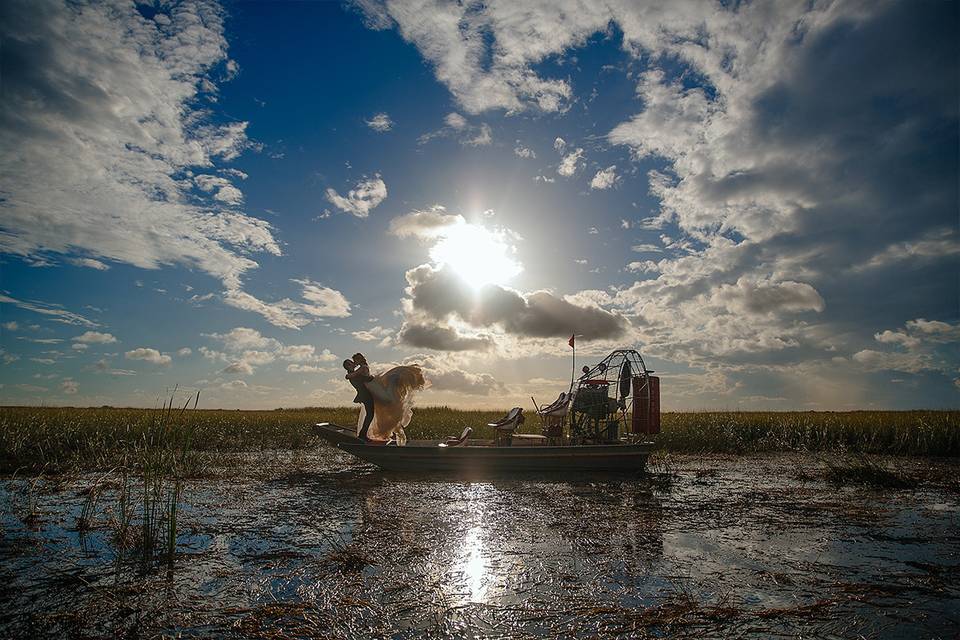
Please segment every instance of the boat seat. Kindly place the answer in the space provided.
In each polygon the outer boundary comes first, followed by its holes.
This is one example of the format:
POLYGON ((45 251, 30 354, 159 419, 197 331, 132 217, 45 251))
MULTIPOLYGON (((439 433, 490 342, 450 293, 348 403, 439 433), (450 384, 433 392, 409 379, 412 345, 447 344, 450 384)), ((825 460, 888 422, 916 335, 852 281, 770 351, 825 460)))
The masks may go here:
POLYGON ((523 411, 522 407, 514 407, 501 420, 486 425, 495 429, 497 446, 510 446, 513 433, 524 421, 523 411))
POLYGON ((459 437, 449 436, 445 442, 439 444, 440 447, 451 447, 460 446, 464 444, 472 433, 472 427, 469 426, 464 429, 459 437))
POLYGON ((558 398, 551 404, 541 407, 538 412, 540 416, 547 417, 562 417, 567 415, 569 407, 569 398, 566 392, 561 392, 558 398))

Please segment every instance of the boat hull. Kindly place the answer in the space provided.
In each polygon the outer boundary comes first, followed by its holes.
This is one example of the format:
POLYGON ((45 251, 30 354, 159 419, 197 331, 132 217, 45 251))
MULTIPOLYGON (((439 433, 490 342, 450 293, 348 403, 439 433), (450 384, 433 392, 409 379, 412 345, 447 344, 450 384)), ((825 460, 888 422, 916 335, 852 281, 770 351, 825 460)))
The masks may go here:
POLYGON ((495 473, 548 472, 577 472, 610 473, 639 472, 644 469, 647 458, 653 447, 653 443, 574 446, 539 446, 493 447, 466 446, 456 447, 423 446, 387 447, 347 443, 340 443, 339 448, 389 471, 412 472, 495 473))
POLYGON ((345 427, 331 423, 317 423, 313 429, 313 433, 327 442, 335 446, 343 443, 362 444, 362 442, 356 435, 355 429, 345 427))

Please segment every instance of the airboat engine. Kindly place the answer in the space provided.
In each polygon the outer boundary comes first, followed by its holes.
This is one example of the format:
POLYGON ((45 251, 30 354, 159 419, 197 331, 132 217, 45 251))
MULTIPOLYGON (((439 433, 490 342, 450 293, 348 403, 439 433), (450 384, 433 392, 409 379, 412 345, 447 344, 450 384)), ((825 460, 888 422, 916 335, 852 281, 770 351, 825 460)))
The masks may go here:
POLYGON ((592 368, 584 367, 584 373, 575 384, 570 420, 571 438, 575 443, 611 443, 619 441, 621 436, 630 433, 637 435, 652 435, 660 432, 660 391, 659 378, 652 375, 653 371, 647 369, 640 354, 634 350, 615 350, 592 368))

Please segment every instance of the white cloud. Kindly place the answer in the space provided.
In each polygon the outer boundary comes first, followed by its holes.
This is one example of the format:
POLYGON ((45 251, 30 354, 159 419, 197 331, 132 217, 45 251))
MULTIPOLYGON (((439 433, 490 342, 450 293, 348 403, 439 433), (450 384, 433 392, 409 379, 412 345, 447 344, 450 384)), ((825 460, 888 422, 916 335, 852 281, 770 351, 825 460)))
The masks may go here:
POLYGON ((225 348, 232 351, 241 351, 253 349, 274 349, 279 348, 280 344, 277 340, 263 336, 260 332, 254 329, 243 327, 237 327, 224 334, 203 334, 224 344, 225 348))
POLYGON ((562 137, 557 137, 554 142, 553 147, 558 153, 562 153, 565 149, 567 145, 566 141, 562 137))
POLYGON ((522 145, 518 142, 514 149, 515 155, 521 158, 528 159, 536 159, 536 153, 531 149, 522 145))
POLYGON ((466 220, 460 214, 447 214, 444 206, 434 205, 428 210, 416 210, 392 219, 389 227, 390 233, 398 237, 417 237, 427 239, 432 239, 443 235, 448 228, 459 225, 466 224, 466 220))
POLYGON ((858 266, 857 270, 882 267, 906 260, 921 261, 928 261, 932 259, 941 259, 946 257, 960 255, 960 242, 954 229, 947 228, 930 231, 915 240, 895 242, 873 256, 863 266, 858 266))
POLYGON ((584 157, 583 148, 577 148, 572 152, 564 156, 557 170, 558 174, 565 177, 572 177, 577 171, 580 164, 584 157))
POLYGON ((355 187, 348 192, 346 196, 341 196, 332 188, 326 189, 326 196, 328 201, 343 212, 349 213, 359 218, 367 218, 371 210, 377 207, 387 196, 387 186, 378 173, 372 178, 365 178, 357 183, 355 187))
POLYGON ((444 117, 444 121, 448 127, 458 130, 464 129, 467 125, 467 120, 461 115, 455 112, 453 112, 444 117))
POLYGON ((735 285, 722 285, 713 291, 712 300, 726 305, 731 312, 758 314, 811 311, 822 312, 825 307, 824 301, 817 291, 809 284, 790 281, 772 282, 768 280, 752 280, 742 276, 735 285))
POLYGON ((109 265, 97 260, 89 258, 73 258, 68 260, 72 265, 104 271, 110 269, 109 265))
POLYGON ((385 132, 391 130, 394 124, 394 123, 387 113, 382 112, 375 115, 369 120, 365 121, 368 127, 378 132, 385 132))
POLYGON ((145 348, 141 347, 136 349, 125 352, 125 358, 132 360, 140 360, 159 365, 166 366, 171 364, 172 360, 170 356, 165 354, 161 354, 158 350, 151 348, 145 348))
POLYGON ((529 69, 528 64, 552 53, 558 53, 570 42, 564 18, 573 11, 545 11, 543 18, 526 19, 524 14, 530 10, 518 5, 507 10, 502 22, 488 12, 478 11, 473 6, 442 3, 382 3, 367 1, 359 4, 371 25, 395 24, 403 38, 414 44, 431 65, 438 80, 448 87, 467 113, 477 113, 494 107, 516 111, 532 106, 545 111, 561 111, 571 97, 570 85, 564 80, 542 79, 529 69), (488 58, 486 36, 490 32, 496 33, 496 47, 488 58))
POLYGON ((89 348, 88 344, 79 343, 75 343, 72 345, 72 349, 76 351, 85 351, 89 348))
POLYGON ((250 375, 254 374, 254 370, 250 363, 243 361, 230 363, 228 366, 221 370, 221 373, 231 374, 250 375))
POLYGON ((354 331, 351 335, 354 339, 366 342, 371 342, 382 341, 393 334, 393 330, 381 327, 382 326, 374 326, 367 330, 354 331))
POLYGON ((505 386, 488 373, 479 373, 469 372, 452 365, 435 356, 421 354, 404 358, 404 364, 416 364, 421 366, 430 392, 452 392, 460 394, 479 395, 488 395, 505 392, 505 386))
POLYGON ((74 338, 74 341, 81 343, 92 344, 112 344, 117 342, 116 338, 111 334, 94 331, 88 331, 74 338))
POLYGON ((320 373, 332 371, 332 368, 312 365, 303 365, 294 363, 287 366, 286 371, 292 373, 320 373))
POLYGON ((58 305, 36 301, 22 301, 0 293, 0 303, 8 303, 23 309, 44 315, 55 321, 67 324, 84 326, 93 328, 99 325, 80 315, 66 310, 58 305))
POLYGON ((199 348, 200 353, 209 360, 227 362, 228 366, 221 372, 253 375, 255 367, 271 363, 277 360, 301 364, 305 366, 317 366, 321 363, 333 362, 339 358, 326 348, 318 352, 314 345, 285 345, 278 340, 264 336, 257 330, 244 327, 237 327, 224 334, 213 333, 204 335, 217 341, 223 345, 225 352, 220 352, 203 346, 199 348))
POLYGON ((592 179, 590 185, 591 189, 598 190, 608 189, 614 185, 618 179, 616 172, 616 166, 613 165, 598 171, 592 179))
POLYGON ((463 140, 463 144, 470 146, 486 146, 492 144, 492 131, 489 125, 483 123, 473 135, 463 140))
POLYGON ((63 339, 55 338, 34 338, 23 336, 18 336, 17 340, 21 340, 39 344, 58 344, 63 342, 63 339))
POLYGON ((192 350, 188 347, 182 347, 184 348, 180 348, 177 352, 178 357, 186 357, 192 355, 192 350))
POLYGON ((287 298, 271 303, 265 302, 248 293, 241 291, 229 291, 224 294, 224 301, 229 305, 260 314, 275 326, 294 329, 299 329, 322 317, 348 317, 350 313, 350 304, 343 294, 336 290, 325 287, 308 279, 296 279, 291 281, 301 285, 301 295, 306 302, 297 302, 287 298))
POLYGON ((310 303, 302 306, 303 310, 310 315, 318 317, 328 317, 345 318, 351 315, 349 302, 341 292, 321 285, 308 279, 292 280, 302 286, 302 297, 310 303))
POLYGON ((470 124, 468 120, 461 115, 455 112, 447 115, 444 119, 444 126, 440 129, 423 134, 418 139, 418 144, 425 144, 436 138, 452 138, 458 140, 462 146, 486 146, 492 144, 492 128, 484 122, 477 125, 470 124))
POLYGON ((243 193, 228 180, 222 177, 207 175, 199 175, 194 177, 194 181, 201 190, 208 193, 212 193, 215 200, 231 205, 239 205, 243 203, 243 193))
MULTIPOLYGON (((952 137, 931 133, 956 130, 956 85, 943 79, 956 76, 954 17, 946 4, 920 13, 909 3, 748 3, 496 2, 438 7, 366 1, 368 19, 383 28, 394 27, 419 50, 465 113, 476 115, 488 110, 564 109, 573 97, 565 80, 552 78, 547 60, 560 60, 615 24, 624 54, 648 69, 637 77, 635 113, 609 129, 607 141, 627 146, 635 160, 647 157, 660 166, 648 174, 650 194, 662 204, 657 214, 630 227, 638 232, 669 228, 661 260, 629 263, 642 278, 615 293, 617 308, 633 320, 633 338, 651 353, 696 366, 774 367, 822 356, 826 344, 872 341, 878 324, 908 308, 932 309, 925 313, 955 314, 957 237, 956 145, 952 137), (917 74, 917 68, 941 69, 939 74, 917 74), (872 272, 890 266, 882 279, 872 272), (837 274, 849 274, 840 285, 837 274)), ((560 175, 573 176, 581 159, 559 138, 555 149, 564 155, 560 175)), ((920 332, 906 329, 894 332, 919 339, 920 332)))
POLYGON ((875 339, 879 342, 887 344, 899 344, 909 349, 919 346, 920 342, 919 338, 913 337, 898 331, 885 330, 881 333, 874 334, 875 339))
POLYGON ((13 332, 18 330, 20 325, 15 321, 10 321, 0 324, 0 325, 4 330, 13 332))
POLYGON ((61 383, 61 389, 65 395, 76 395, 79 390, 79 382, 72 380, 66 380, 61 383))
POLYGON ((4 74, 4 99, 0 105, 0 148, 18 152, 0 155, 0 171, 5 176, 3 210, 5 232, 0 238, 0 251, 26 257, 83 252, 82 265, 97 268, 107 259, 151 270, 175 263, 198 269, 220 279, 228 291, 240 289, 242 275, 258 265, 250 256, 258 252, 281 255, 267 222, 221 206, 240 203, 240 193, 233 187, 221 186, 207 204, 191 195, 191 182, 180 177, 195 168, 208 169, 235 158, 252 145, 246 137, 247 122, 218 123, 196 100, 201 85, 210 89, 212 76, 227 60, 222 7, 212 1, 164 5, 152 18, 143 17, 134 4, 76 4, 47 2, 39 12, 35 2, 6 2, 6 15, 0 26, 5 59, 29 60, 29 64, 11 66, 4 74))

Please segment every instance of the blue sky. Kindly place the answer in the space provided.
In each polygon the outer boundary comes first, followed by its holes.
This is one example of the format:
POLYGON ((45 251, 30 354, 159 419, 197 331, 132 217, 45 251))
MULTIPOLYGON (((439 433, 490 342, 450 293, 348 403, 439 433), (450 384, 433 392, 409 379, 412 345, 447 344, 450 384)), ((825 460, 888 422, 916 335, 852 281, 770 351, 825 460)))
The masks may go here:
POLYGON ((570 375, 569 333, 579 334, 578 356, 584 364, 619 346, 633 346, 662 376, 665 408, 821 409, 955 407, 960 396, 957 4, 948 3, 560 3, 429 3, 88 3, 4 2, 0 166, 0 328, 3 404, 152 405, 177 385, 183 394, 201 388, 205 406, 249 408, 343 404, 351 399, 338 363, 359 349, 377 366, 420 362, 432 384, 421 403, 500 408, 557 395, 570 375))

